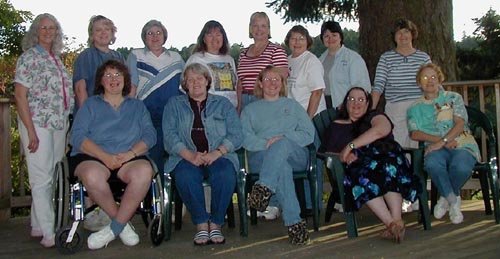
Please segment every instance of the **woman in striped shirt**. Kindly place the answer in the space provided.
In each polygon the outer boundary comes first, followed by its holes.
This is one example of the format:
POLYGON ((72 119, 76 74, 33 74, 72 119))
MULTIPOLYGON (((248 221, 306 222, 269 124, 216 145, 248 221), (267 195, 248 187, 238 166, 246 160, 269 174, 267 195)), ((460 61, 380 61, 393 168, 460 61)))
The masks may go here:
POLYGON ((376 108, 382 93, 385 93, 386 104, 385 108, 385 112, 394 124, 394 138, 402 147, 417 147, 418 143, 410 139, 407 127, 406 118, 406 113, 409 106, 423 94, 416 83, 416 74, 421 65, 432 62, 428 54, 415 48, 412 43, 417 39, 418 33, 416 25, 407 19, 398 19, 395 24, 392 33, 393 38, 396 48, 388 51, 382 54, 378 63, 372 93, 373 104, 371 108, 376 108))
POLYGON ((254 43, 240 52, 239 63, 237 71, 238 79, 237 95, 238 103, 238 112, 241 112, 244 106, 256 99, 253 92, 256 80, 260 72, 267 66, 272 65, 278 68, 281 74, 282 72, 286 79, 288 75, 288 64, 286 52, 279 44, 272 43, 268 40, 271 38, 270 31, 270 22, 269 18, 265 12, 255 12, 250 16, 249 33, 249 37, 254 39, 254 43))

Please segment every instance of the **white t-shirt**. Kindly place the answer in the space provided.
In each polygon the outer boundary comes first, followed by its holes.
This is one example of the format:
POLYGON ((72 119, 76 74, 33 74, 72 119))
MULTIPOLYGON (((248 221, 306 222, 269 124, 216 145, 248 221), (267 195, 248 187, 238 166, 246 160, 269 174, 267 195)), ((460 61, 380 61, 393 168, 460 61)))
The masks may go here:
POLYGON ((192 63, 199 63, 207 65, 210 68, 212 76, 212 83, 208 93, 223 96, 229 99, 232 104, 236 107, 237 105, 237 96, 236 92, 237 80, 236 68, 234 60, 230 55, 215 55, 207 52, 203 53, 201 52, 197 52, 190 56, 186 63, 186 67, 187 66, 192 63))
MULTIPOLYGON (((325 89, 325 85, 323 76, 324 74, 324 69, 321 63, 317 57, 309 51, 306 51, 294 59, 291 55, 288 58, 289 67, 288 88, 288 97, 294 99, 302 105, 307 112, 307 110, 312 90, 325 89)), ((316 114, 326 109, 326 106, 324 97, 322 94, 316 114)))

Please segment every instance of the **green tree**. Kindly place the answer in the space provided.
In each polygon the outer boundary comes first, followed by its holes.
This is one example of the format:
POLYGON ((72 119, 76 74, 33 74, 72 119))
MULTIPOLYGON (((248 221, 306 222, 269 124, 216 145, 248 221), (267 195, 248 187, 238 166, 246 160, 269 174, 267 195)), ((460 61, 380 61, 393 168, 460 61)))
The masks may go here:
POLYGON ((400 17, 405 17, 413 21, 419 28, 419 36, 415 46, 428 53, 433 61, 441 65, 451 81, 455 80, 457 70, 453 37, 452 8, 452 0, 408 0, 404 1, 398 0, 372 1, 367 0, 274 0, 266 5, 273 8, 276 13, 282 14, 286 22, 294 21, 315 22, 336 18, 340 21, 357 19, 359 23, 359 51, 365 60, 372 80, 380 55, 384 52, 393 47, 390 31, 396 19, 400 17))
POLYGON ((460 71, 460 80, 482 80, 500 78, 500 48, 500 16, 494 11, 496 10, 489 9, 485 15, 480 18, 473 19, 478 27, 475 30, 472 37, 466 37, 462 38, 462 41, 457 43, 457 59, 460 71))
POLYGON ((0 0, 0 56, 16 56, 22 54, 21 41, 23 36, 24 36, 26 29, 23 23, 31 21, 33 16, 31 12, 27 11, 16 10, 12 5, 9 0, 0 0))

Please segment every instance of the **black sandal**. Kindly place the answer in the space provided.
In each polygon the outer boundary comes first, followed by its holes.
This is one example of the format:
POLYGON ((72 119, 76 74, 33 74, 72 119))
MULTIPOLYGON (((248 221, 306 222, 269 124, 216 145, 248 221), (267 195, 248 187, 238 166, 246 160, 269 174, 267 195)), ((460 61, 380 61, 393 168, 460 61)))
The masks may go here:
POLYGON ((195 235, 193 241, 194 245, 201 246, 208 245, 210 242, 210 236, 208 231, 206 230, 199 230, 195 235), (198 241, 206 241, 204 242, 196 242, 198 241))

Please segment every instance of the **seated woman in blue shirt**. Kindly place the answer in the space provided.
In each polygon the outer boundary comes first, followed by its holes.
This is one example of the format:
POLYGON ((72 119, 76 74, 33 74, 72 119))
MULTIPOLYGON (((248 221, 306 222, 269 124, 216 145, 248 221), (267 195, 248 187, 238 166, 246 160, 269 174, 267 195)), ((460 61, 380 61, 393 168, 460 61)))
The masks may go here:
POLYGON ((139 242, 139 237, 128 222, 134 214, 136 209, 145 196, 149 188, 153 173, 152 166, 145 156, 149 148, 156 143, 156 131, 152 124, 149 112, 141 101, 128 97, 131 87, 130 75, 126 66, 119 61, 109 60, 99 67, 96 73, 96 84, 95 95, 85 101, 75 118, 70 142, 73 147, 70 159, 70 166, 74 168, 75 175, 82 181, 91 199, 101 207, 112 219, 111 224, 101 230, 90 235, 88 239, 88 248, 97 249, 104 247, 118 236, 125 245, 132 246, 139 242), (127 185, 119 206, 115 201, 108 182, 110 178, 118 178, 127 185))
POLYGON ((165 172, 172 172, 178 192, 190 213, 193 223, 198 227, 193 241, 195 245, 218 244, 226 243, 221 228, 224 223, 224 218, 236 185, 236 173, 239 167, 238 159, 235 152, 241 145, 243 139, 241 125, 236 109, 226 97, 209 94, 208 90, 211 84, 212 78, 208 67, 199 63, 192 63, 185 68, 181 84, 187 95, 176 96, 169 99, 163 113, 163 134, 164 145, 169 157, 165 166, 165 172), (202 182, 207 178, 211 185, 211 214, 206 211, 204 192, 202 182))
POLYGON ((308 162, 308 152, 306 146, 314 141, 315 128, 304 108, 295 99, 287 98, 286 79, 277 67, 268 66, 259 74, 253 94, 260 99, 247 105, 244 109, 241 116, 244 138, 243 146, 249 151, 249 166, 251 170, 260 172, 259 179, 253 187, 248 197, 249 206, 259 211, 265 211, 273 194, 282 209, 283 220, 288 229, 289 241, 293 244, 308 244, 309 238, 306 223, 300 216, 300 206, 296 195, 293 178, 293 170, 304 170, 308 162))

